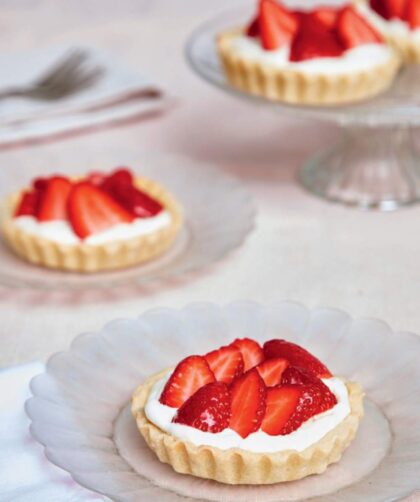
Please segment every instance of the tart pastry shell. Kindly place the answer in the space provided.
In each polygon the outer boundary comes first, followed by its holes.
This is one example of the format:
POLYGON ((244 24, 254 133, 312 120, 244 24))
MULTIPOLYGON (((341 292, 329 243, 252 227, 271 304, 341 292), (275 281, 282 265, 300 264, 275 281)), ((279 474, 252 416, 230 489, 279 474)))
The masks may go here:
POLYGON ((20 193, 12 195, 7 199, 1 225, 4 238, 15 253, 25 260, 40 266, 74 272, 87 273, 123 268, 143 263, 153 259, 165 252, 175 240, 182 224, 182 213, 181 208, 173 196, 157 183, 144 177, 136 177, 135 183, 137 187, 143 190, 161 203, 171 216, 170 224, 149 234, 138 236, 123 240, 117 240, 99 244, 91 245, 82 242, 75 244, 62 244, 26 232, 14 224, 13 214, 20 197, 20 193))
POLYGON ((290 450, 272 453, 256 453, 236 448, 224 450, 209 446, 198 446, 178 438, 163 431, 147 419, 144 408, 152 386, 168 372, 166 370, 151 377, 136 389, 132 399, 132 412, 140 432, 149 446, 155 453, 161 462, 170 464, 175 471, 228 484, 270 484, 300 479, 309 475, 323 473, 329 464, 339 461, 343 452, 354 438, 363 415, 363 391, 357 383, 345 382, 349 393, 351 412, 347 417, 321 439, 301 452, 290 450))
POLYGON ((231 40, 244 32, 241 29, 220 34, 217 41, 218 51, 225 74, 231 86, 243 91, 275 101, 280 101, 285 103, 317 106, 341 104, 354 102, 372 97, 386 90, 391 84, 401 64, 400 58, 396 52, 384 65, 374 66, 369 70, 343 74, 308 74, 297 69, 286 68, 282 69, 271 66, 257 60, 244 57, 231 49, 231 40))
POLYGON ((392 46, 401 56, 406 63, 420 64, 420 43, 408 35, 406 36, 397 35, 389 33, 383 33, 383 35, 387 40, 390 46, 392 46))

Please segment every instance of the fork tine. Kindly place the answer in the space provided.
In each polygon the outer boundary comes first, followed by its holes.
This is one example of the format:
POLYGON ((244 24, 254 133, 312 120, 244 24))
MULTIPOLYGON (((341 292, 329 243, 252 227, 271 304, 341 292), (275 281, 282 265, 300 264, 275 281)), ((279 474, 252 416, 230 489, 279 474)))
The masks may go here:
POLYGON ((33 92, 39 95, 41 92, 45 99, 54 100, 72 93, 81 91, 83 89, 90 86, 104 73, 104 69, 101 67, 95 67, 88 70, 74 72, 71 78, 68 78, 58 85, 46 88, 39 88, 33 92))
POLYGON ((84 71, 79 73, 75 78, 73 82, 73 88, 79 90, 85 87, 91 86, 95 82, 104 74, 104 70, 101 66, 97 66, 84 71))
POLYGON ((76 68, 80 66, 86 59, 88 55, 86 51, 79 50, 75 50, 70 53, 62 58, 55 66, 50 69, 35 82, 35 85, 39 86, 46 87, 54 85, 56 81, 64 80, 68 73, 72 71, 76 68))

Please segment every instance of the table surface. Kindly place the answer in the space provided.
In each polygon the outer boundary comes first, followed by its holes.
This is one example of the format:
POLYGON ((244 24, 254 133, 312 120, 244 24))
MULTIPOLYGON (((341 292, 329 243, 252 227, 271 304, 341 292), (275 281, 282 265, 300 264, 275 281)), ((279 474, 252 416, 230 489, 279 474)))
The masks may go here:
POLYGON ((243 247, 215 267, 198 273, 179 284, 164 285, 144 295, 133 289, 121 289, 113 294, 97 292, 73 294, 0 289, 0 367, 37 359, 45 360, 53 352, 65 349, 76 334, 99 329, 106 322, 117 317, 132 317, 147 309, 158 306, 179 307, 191 301, 210 300, 224 303, 237 299, 250 299, 262 302, 284 299, 296 300, 308 306, 331 306, 345 310, 355 317, 373 317, 385 320, 395 329, 420 332, 419 296, 420 274, 420 234, 417 230, 420 219, 420 206, 393 213, 361 212, 326 203, 305 192, 296 182, 297 169, 307 157, 338 138, 339 132, 335 126, 296 120, 226 95, 197 78, 188 67, 183 56, 183 45, 188 35, 197 24, 227 5, 223 0, 118 0, 72 0, 3 0, 0 10, 1 39, 0 50, 7 51, 64 43, 91 44, 108 49, 131 64, 158 78, 180 98, 179 106, 162 117, 59 142, 0 152, 1 169, 21 169, 35 157, 47 159, 71 151, 76 164, 85 149, 100 149, 103 144, 115 149, 138 148, 140 159, 142 150, 181 153, 197 159, 215 163, 217 168, 240 178, 254 197, 259 211, 256 228, 243 247))

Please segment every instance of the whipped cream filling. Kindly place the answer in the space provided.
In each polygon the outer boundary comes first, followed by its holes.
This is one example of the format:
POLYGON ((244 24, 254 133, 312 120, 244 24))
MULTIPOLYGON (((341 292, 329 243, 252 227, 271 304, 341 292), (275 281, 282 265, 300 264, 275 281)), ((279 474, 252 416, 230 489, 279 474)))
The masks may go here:
POLYGON ((273 51, 266 51, 261 45, 259 40, 245 35, 239 35, 231 39, 231 49, 241 56, 251 60, 257 60, 266 64, 277 68, 295 70, 310 74, 345 74, 372 69, 372 66, 381 66, 390 60, 393 56, 392 50, 384 44, 368 44, 359 46, 348 50, 338 57, 316 58, 297 62, 289 61, 290 47, 285 46, 273 51))
POLYGON ((387 34, 398 37, 409 37, 420 44, 420 28, 412 29, 408 23, 403 20, 397 18, 393 18, 389 20, 383 18, 372 9, 371 9, 369 5, 364 3, 357 3, 357 9, 377 30, 386 35, 387 34))
POLYGON ((140 236, 149 234, 168 226, 171 222, 171 216, 168 211, 163 210, 155 216, 148 218, 137 218, 130 223, 124 223, 118 224, 106 230, 91 235, 85 239, 80 239, 74 232, 70 223, 64 220, 57 220, 45 222, 39 222, 34 216, 21 216, 14 218, 14 224, 19 228, 26 233, 47 239, 61 244, 72 245, 81 243, 94 246, 113 241, 118 241, 125 240, 140 236))
POLYGON ((333 408, 315 416, 303 423, 299 429, 287 435, 271 436, 260 430, 243 438, 233 430, 228 428, 218 433, 205 432, 183 424, 171 423, 178 409, 176 409, 162 404, 158 401, 171 372, 155 383, 150 392, 144 409, 147 419, 164 431, 182 440, 188 441, 198 446, 205 445, 216 447, 225 450, 231 448, 240 448, 248 451, 260 453, 269 453, 288 450, 302 451, 318 441, 347 417, 351 412, 348 393, 345 383, 338 378, 334 377, 322 380, 337 397, 337 403, 333 408))

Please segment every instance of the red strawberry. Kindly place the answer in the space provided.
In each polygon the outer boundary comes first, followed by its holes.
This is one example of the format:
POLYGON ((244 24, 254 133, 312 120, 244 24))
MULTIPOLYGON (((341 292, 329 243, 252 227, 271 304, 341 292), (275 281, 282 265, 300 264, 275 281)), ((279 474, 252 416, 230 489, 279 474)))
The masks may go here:
POLYGON ((272 358, 264 361, 257 366, 255 366, 267 387, 272 387, 280 383, 283 373, 289 364, 287 360, 282 358, 272 358))
POLYGON ((321 7, 311 12, 311 17, 321 24, 325 28, 328 30, 334 29, 338 16, 338 9, 331 7, 321 7))
POLYGON ((110 174, 104 178, 101 188, 107 192, 112 195, 115 188, 124 188, 133 185, 133 177, 131 172, 126 168, 122 167, 116 169, 110 174))
POLYGON ((133 186, 131 186, 122 193, 119 188, 116 192, 116 199, 138 218, 146 218, 155 216, 162 211, 163 207, 157 200, 152 198, 148 194, 133 186))
POLYGON ((260 36, 259 19, 257 15, 249 24, 247 28, 246 29, 246 35, 250 37, 258 37, 260 36))
POLYGON ((308 385, 295 386, 302 391, 301 392, 296 408, 282 428, 280 434, 286 435, 297 429, 311 417, 325 411, 323 395, 323 389, 317 385, 310 384, 308 385))
POLYGON ((73 229, 78 236, 83 239, 92 234, 103 231, 120 223, 128 223, 132 221, 134 217, 114 200, 106 193, 87 182, 81 182, 76 184, 70 193, 68 203, 68 215, 73 229))
POLYGON ((294 385, 283 385, 267 389, 266 406, 266 412, 261 427, 264 432, 270 435, 278 435, 282 433, 283 428, 288 422, 290 418, 296 409, 303 390, 300 386, 294 385))
POLYGON ((309 14, 301 15, 301 21, 299 29, 291 45, 290 60, 296 62, 302 61, 315 58, 334 57, 340 56, 343 52, 343 48, 336 36, 334 31, 325 30, 325 28, 320 21, 314 18, 309 14))
POLYGON ((265 412, 266 388, 262 379, 256 369, 252 369, 235 380, 231 386, 231 415, 229 427, 237 432, 240 436, 244 438, 259 429, 265 412))
POLYGON ((324 411, 331 408, 337 404, 337 400, 334 394, 329 389, 322 380, 308 373, 301 369, 292 366, 288 366, 282 375, 281 380, 281 384, 292 385, 298 384, 299 385, 314 385, 319 387, 322 393, 322 399, 320 405, 320 410, 324 411))
MULTIPOLYGON (((387 18, 390 19, 397 18, 402 19, 406 11, 407 7, 411 0, 386 0, 383 2, 386 6, 387 18)), ((416 0, 412 3, 417 3, 416 0)))
POLYGON ((214 375, 204 357, 200 356, 189 356, 181 361, 176 367, 166 384, 160 397, 161 403, 171 407, 178 408, 200 388, 207 384, 215 381, 214 375))
POLYGON ((14 215, 15 217, 24 216, 36 216, 38 210, 40 198, 40 193, 35 190, 31 191, 27 191, 22 193, 20 201, 15 211, 14 215))
POLYGON ((67 218, 67 208, 68 198, 72 187, 72 183, 67 178, 59 176, 55 176, 50 178, 46 187, 42 192, 38 213, 37 217, 39 221, 66 220, 67 218))
POLYGON ((183 404, 179 409, 173 420, 173 422, 191 426, 202 431, 214 433, 220 432, 228 427, 231 413, 231 405, 230 392, 228 387, 225 383, 219 382, 211 382, 200 388, 188 399, 183 404))
POLYGON ((39 177, 34 179, 32 184, 35 190, 42 191, 44 191, 47 187, 49 182, 49 178, 45 178, 39 177))
POLYGON ((244 365, 241 353, 235 346, 226 346, 210 352, 204 356, 211 369, 212 370, 217 381, 224 382, 228 384, 232 382, 232 380, 243 373, 244 365))
POLYGON ((264 354, 267 359, 275 358, 279 357, 287 359, 292 366, 295 366, 303 369, 310 374, 320 378, 330 378, 332 375, 326 366, 321 363, 318 359, 303 348, 296 344, 280 339, 275 339, 269 341, 264 344, 264 354))
POLYGON ((237 348, 241 352, 244 363, 244 370, 245 372, 257 365, 263 360, 264 356, 263 351, 259 344, 255 341, 248 338, 238 339, 234 340, 231 345, 237 348))
POLYGON ((161 204, 144 192, 135 187, 132 172, 127 168, 121 167, 116 170, 106 177, 100 187, 110 195, 120 204, 138 218, 148 218, 156 215, 164 208, 161 204))
POLYGON ((298 20, 296 16, 274 0, 261 0, 259 8, 259 25, 261 41, 263 48, 267 50, 274 50, 287 44, 289 44, 297 30, 298 20))
POLYGON ((420 27, 420 5, 418 0, 407 0, 407 4, 404 10, 403 15, 403 19, 409 23, 411 29, 415 29, 420 27))
POLYGON ((337 35, 346 50, 363 44, 378 43, 382 43, 384 38, 371 26, 367 20, 362 17, 352 6, 346 6, 340 13, 337 22, 337 35))
POLYGON ((377 14, 386 19, 389 19, 388 10, 386 3, 386 0, 370 0, 370 6, 377 14))
POLYGON ((289 366, 283 373, 281 377, 281 384, 301 385, 304 384, 312 383, 316 377, 311 376, 303 371, 293 366, 289 366))

